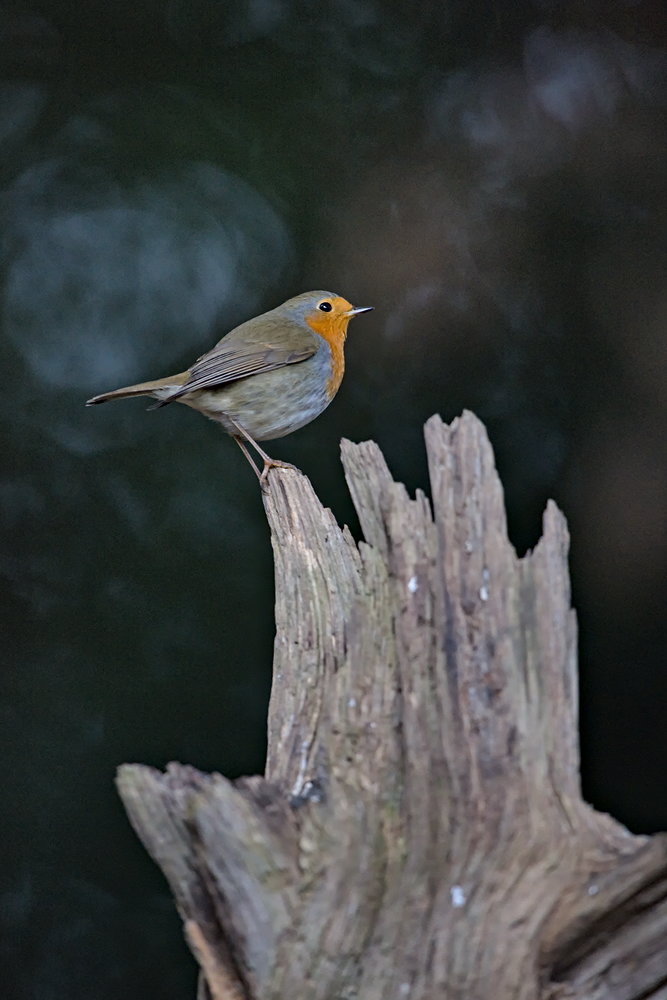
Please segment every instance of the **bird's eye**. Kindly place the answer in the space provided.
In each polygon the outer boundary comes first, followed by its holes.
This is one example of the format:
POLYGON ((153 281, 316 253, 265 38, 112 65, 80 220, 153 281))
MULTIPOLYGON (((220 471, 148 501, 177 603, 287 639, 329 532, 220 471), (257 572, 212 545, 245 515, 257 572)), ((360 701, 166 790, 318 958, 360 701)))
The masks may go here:
POLYGON ((332 310, 332 306, 330 302, 326 301, 322 301, 318 306, 321 311, 328 312, 332 310))

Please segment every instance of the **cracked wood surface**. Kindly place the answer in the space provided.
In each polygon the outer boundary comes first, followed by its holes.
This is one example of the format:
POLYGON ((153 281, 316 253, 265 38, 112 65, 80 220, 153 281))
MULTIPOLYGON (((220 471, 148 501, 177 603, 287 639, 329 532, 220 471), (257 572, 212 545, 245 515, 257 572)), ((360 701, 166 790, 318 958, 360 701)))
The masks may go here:
POLYGON ((519 560, 507 538, 503 495, 484 427, 468 412, 448 426, 435 416, 425 425, 432 503, 419 491, 413 500, 392 478, 377 445, 342 443, 343 465, 365 540, 359 543, 322 507, 305 476, 291 470, 272 469, 264 502, 272 534, 276 581, 276 633, 266 776, 232 782, 172 763, 165 774, 137 764, 119 769, 118 786, 132 824, 169 881, 191 948, 201 967, 200 1000, 406 1000, 546 1000, 550 998, 629 1000, 667 996, 667 850, 664 836, 637 837, 581 801, 577 725, 576 621, 570 603, 567 524, 552 502, 545 511, 542 537, 534 550, 519 560))

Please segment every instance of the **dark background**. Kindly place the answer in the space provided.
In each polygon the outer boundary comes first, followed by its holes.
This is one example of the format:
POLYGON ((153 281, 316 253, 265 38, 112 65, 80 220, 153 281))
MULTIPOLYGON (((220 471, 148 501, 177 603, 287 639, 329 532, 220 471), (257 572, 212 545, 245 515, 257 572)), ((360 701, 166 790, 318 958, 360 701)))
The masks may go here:
POLYGON ((0 297, 2 592, 3 871, 0 886, 0 945, 3 998, 51 1000, 194 997, 195 975, 168 892, 125 820, 112 783, 117 764, 135 760, 162 766, 172 758, 232 776, 261 771, 272 652, 272 560, 257 483, 233 443, 197 414, 178 406, 147 414, 141 400, 86 411, 83 400, 104 389, 182 369, 233 325, 308 288, 327 288, 377 310, 351 325, 344 387, 325 416, 269 450, 306 470, 323 501, 358 531, 338 460, 339 438, 378 440, 396 477, 412 488, 428 485, 421 426, 435 410, 448 421, 467 406, 487 423, 505 487, 512 540, 521 552, 537 542, 545 499, 554 497, 570 520, 574 600, 579 614, 583 777, 586 798, 639 833, 667 829, 665 618, 666 583, 667 179, 667 20, 659 2, 428 2, 271 0, 226 4, 213 0, 106 2, 17 3, 0 9, 0 297))

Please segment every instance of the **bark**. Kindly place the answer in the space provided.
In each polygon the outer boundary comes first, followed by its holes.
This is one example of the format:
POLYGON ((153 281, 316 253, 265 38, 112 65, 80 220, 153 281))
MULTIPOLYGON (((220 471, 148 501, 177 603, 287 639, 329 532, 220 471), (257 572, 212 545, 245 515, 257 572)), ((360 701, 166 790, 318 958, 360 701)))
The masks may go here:
POLYGON ((358 544, 319 502, 305 476, 289 470, 272 470, 264 502, 272 533, 276 578, 276 636, 266 775, 234 782, 173 763, 164 774, 138 764, 120 768, 118 787, 135 829, 169 881, 202 975, 199 995, 217 1000, 460 1000, 545 1000, 550 997, 619 1000, 667 997, 667 853, 665 836, 638 837, 584 803, 580 793, 577 724, 576 624, 567 571, 568 534, 564 518, 552 502, 545 509, 542 540, 521 560, 508 541, 502 491, 484 427, 466 413, 449 427, 434 416, 425 427, 433 503, 418 491, 414 500, 393 480, 376 445, 342 443, 343 465, 365 540, 358 544))

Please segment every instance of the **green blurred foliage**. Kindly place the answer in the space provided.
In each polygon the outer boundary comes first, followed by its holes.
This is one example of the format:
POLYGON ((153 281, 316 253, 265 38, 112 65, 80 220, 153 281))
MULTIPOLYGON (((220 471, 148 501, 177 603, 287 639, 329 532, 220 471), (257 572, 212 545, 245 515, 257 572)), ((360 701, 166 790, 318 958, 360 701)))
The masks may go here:
POLYGON ((428 484, 420 426, 436 410, 448 421, 467 406, 487 422, 504 482, 512 537, 520 551, 536 543, 546 497, 555 496, 571 523, 573 592, 580 619, 584 781, 588 799, 638 830, 665 828, 664 599, 667 576, 665 425, 666 325, 665 22, 651 3, 410 4, 345 0, 327 6, 284 0, 223 4, 209 0, 104 4, 59 1, 0 9, 1 260, 2 467, 0 473, 2 623, 5 654, 0 705, 5 736, 5 869, 0 886, 0 951, 6 964, 5 995, 15 1000, 194 996, 194 974, 167 891, 128 828, 112 786, 115 765, 131 759, 162 766, 172 758, 232 776, 261 771, 271 666, 273 581, 269 541, 256 483, 235 446, 196 414, 176 406, 148 414, 137 401, 86 412, 82 402, 93 393, 184 367, 232 325, 307 288, 330 288, 377 311, 350 331, 346 380, 334 404, 318 421, 271 449, 309 474, 322 500, 359 533, 337 460, 340 436, 379 441, 395 474, 412 488, 428 484))

